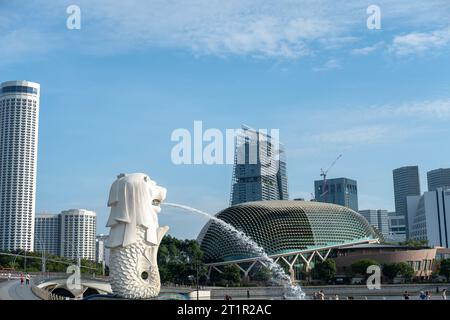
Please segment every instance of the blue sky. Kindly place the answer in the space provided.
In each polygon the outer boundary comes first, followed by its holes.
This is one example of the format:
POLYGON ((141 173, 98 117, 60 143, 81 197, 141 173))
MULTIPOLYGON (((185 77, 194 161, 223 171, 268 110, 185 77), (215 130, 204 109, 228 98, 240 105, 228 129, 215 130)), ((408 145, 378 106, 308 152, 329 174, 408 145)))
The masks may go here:
MULTIPOLYGON (((170 156, 173 145, 169 135, 177 128, 193 129, 193 120, 202 120, 205 128, 238 128, 243 122, 255 128, 280 129, 280 138, 286 147, 290 196, 309 198, 322 167, 327 167, 341 152, 343 156, 329 174, 331 178, 345 176, 358 180, 360 209, 377 208, 393 209, 392 169, 405 165, 420 165, 423 191, 426 187, 426 170, 450 166, 449 130, 450 114, 450 2, 445 0, 415 1, 261 1, 231 0, 117 1, 113 0, 41 1, 0 1, 0 81, 25 79, 41 83, 41 100, 38 169, 37 212, 56 212, 70 208, 86 208, 98 212, 98 232, 107 233, 105 225, 109 211, 106 202, 110 185, 119 172, 145 172, 168 189, 168 201, 186 204, 214 213, 227 206, 231 187, 231 165, 173 165, 170 156), (76 3, 81 9, 81 30, 66 29, 67 7, 76 3), (375 3, 381 8, 381 30, 368 30, 366 7, 375 3)), ((184 238, 195 238, 204 223, 204 219, 164 207, 160 217, 160 224, 169 224, 173 235, 184 238)))

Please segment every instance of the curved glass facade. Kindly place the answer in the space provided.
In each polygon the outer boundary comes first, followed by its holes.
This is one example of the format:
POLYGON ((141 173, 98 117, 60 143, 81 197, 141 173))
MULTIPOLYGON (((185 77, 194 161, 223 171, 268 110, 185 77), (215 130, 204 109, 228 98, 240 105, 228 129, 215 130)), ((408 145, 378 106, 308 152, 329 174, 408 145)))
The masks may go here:
MULTIPOLYGON (((220 212, 215 216, 241 230, 250 237, 270 255, 279 254, 284 254, 301 250, 318 248, 333 245, 338 245, 363 240, 378 239, 377 235, 364 217, 348 208, 332 204, 316 202, 294 201, 260 201, 245 203, 230 207, 220 212)), ((249 258, 255 255, 242 246, 226 232, 221 229, 218 224, 211 221, 207 223, 200 233, 198 238, 207 262, 221 262, 249 258)))

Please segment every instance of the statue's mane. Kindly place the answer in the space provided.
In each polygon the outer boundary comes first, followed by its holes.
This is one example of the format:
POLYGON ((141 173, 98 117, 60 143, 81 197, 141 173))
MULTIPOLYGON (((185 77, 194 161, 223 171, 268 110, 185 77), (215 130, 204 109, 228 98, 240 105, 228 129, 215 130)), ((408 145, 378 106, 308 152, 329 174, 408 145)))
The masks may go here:
POLYGON ((131 174, 121 174, 112 185, 109 194, 108 205, 111 209, 110 215, 106 226, 111 228, 108 244, 109 247, 126 246, 135 243, 138 239, 138 227, 142 228, 146 231, 145 240, 151 244, 156 243, 158 223, 157 212, 152 205, 154 198, 152 189, 161 188, 145 174, 141 173, 135 173, 131 174))

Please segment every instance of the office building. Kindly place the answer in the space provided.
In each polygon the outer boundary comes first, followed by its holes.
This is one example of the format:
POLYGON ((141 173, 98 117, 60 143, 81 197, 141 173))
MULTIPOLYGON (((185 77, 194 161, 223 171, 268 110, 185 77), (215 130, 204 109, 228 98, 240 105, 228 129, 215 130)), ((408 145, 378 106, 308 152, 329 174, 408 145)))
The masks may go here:
POLYGON ((235 161, 233 169, 232 188, 230 203, 234 205, 251 201, 272 200, 288 200, 288 195, 286 164, 284 150, 284 146, 280 144, 277 137, 273 137, 268 134, 243 126, 236 138, 235 161))
POLYGON ((43 251, 48 254, 59 255, 60 253, 60 233, 61 227, 60 216, 55 214, 37 214, 35 218, 34 250, 42 252, 43 251))
POLYGON ((61 212, 61 242, 60 255, 70 259, 76 260, 79 258, 95 261, 96 249, 96 214, 95 212, 82 209, 72 209, 61 212))
MULTIPOLYGON (((421 194, 420 187, 419 171, 418 166, 407 166, 393 170, 393 182, 394 188, 395 208, 395 212, 399 215, 405 216, 406 221, 409 221, 408 215, 407 204, 407 196, 418 196, 421 194)), ((409 237, 409 227, 407 222, 406 227, 406 233, 408 239, 409 237)))
POLYGON ((0 250, 7 251, 22 249, 33 252, 34 244, 34 220, 35 208, 36 176, 40 89, 40 84, 26 81, 11 81, 0 84, 0 250))
POLYGON ((438 169, 432 170, 428 172, 427 173, 428 191, 436 191, 438 187, 439 188, 450 188, 450 168, 442 168, 438 169))
POLYGON ((409 233, 409 239, 416 240, 427 240, 429 246, 437 246, 449 248, 450 240, 450 189, 439 188, 435 191, 426 192, 421 196, 408 196, 407 199, 409 233))
POLYGON ((317 180, 314 182, 315 194, 315 201, 341 205, 349 208, 357 212, 358 212, 358 196, 357 181, 352 179, 344 178, 337 178, 335 179, 329 179, 324 182, 323 180, 317 180))
POLYGON ((389 236, 387 240, 389 241, 396 242, 402 242, 406 241, 406 220, 404 215, 399 214, 395 212, 389 212, 388 214, 389 230, 389 236))
POLYGON ((360 210, 359 212, 369 223, 372 227, 376 229, 383 235, 384 239, 388 239, 389 237, 389 226, 388 211, 379 209, 377 210, 367 209, 369 210, 360 210))

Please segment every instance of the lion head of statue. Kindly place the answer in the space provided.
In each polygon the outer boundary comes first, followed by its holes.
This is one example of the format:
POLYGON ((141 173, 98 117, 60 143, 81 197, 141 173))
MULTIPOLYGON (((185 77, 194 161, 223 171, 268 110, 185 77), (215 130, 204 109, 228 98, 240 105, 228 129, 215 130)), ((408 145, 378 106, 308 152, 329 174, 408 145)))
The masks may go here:
POLYGON ((140 234, 144 232, 144 240, 150 245, 158 245, 158 219, 157 214, 161 211, 160 204, 166 197, 166 189, 157 185, 147 174, 141 173, 133 173, 131 174, 120 174, 112 185, 109 194, 108 205, 111 209, 110 215, 106 226, 111 228, 107 246, 111 248, 122 246, 124 247, 134 243, 139 240, 140 234))

